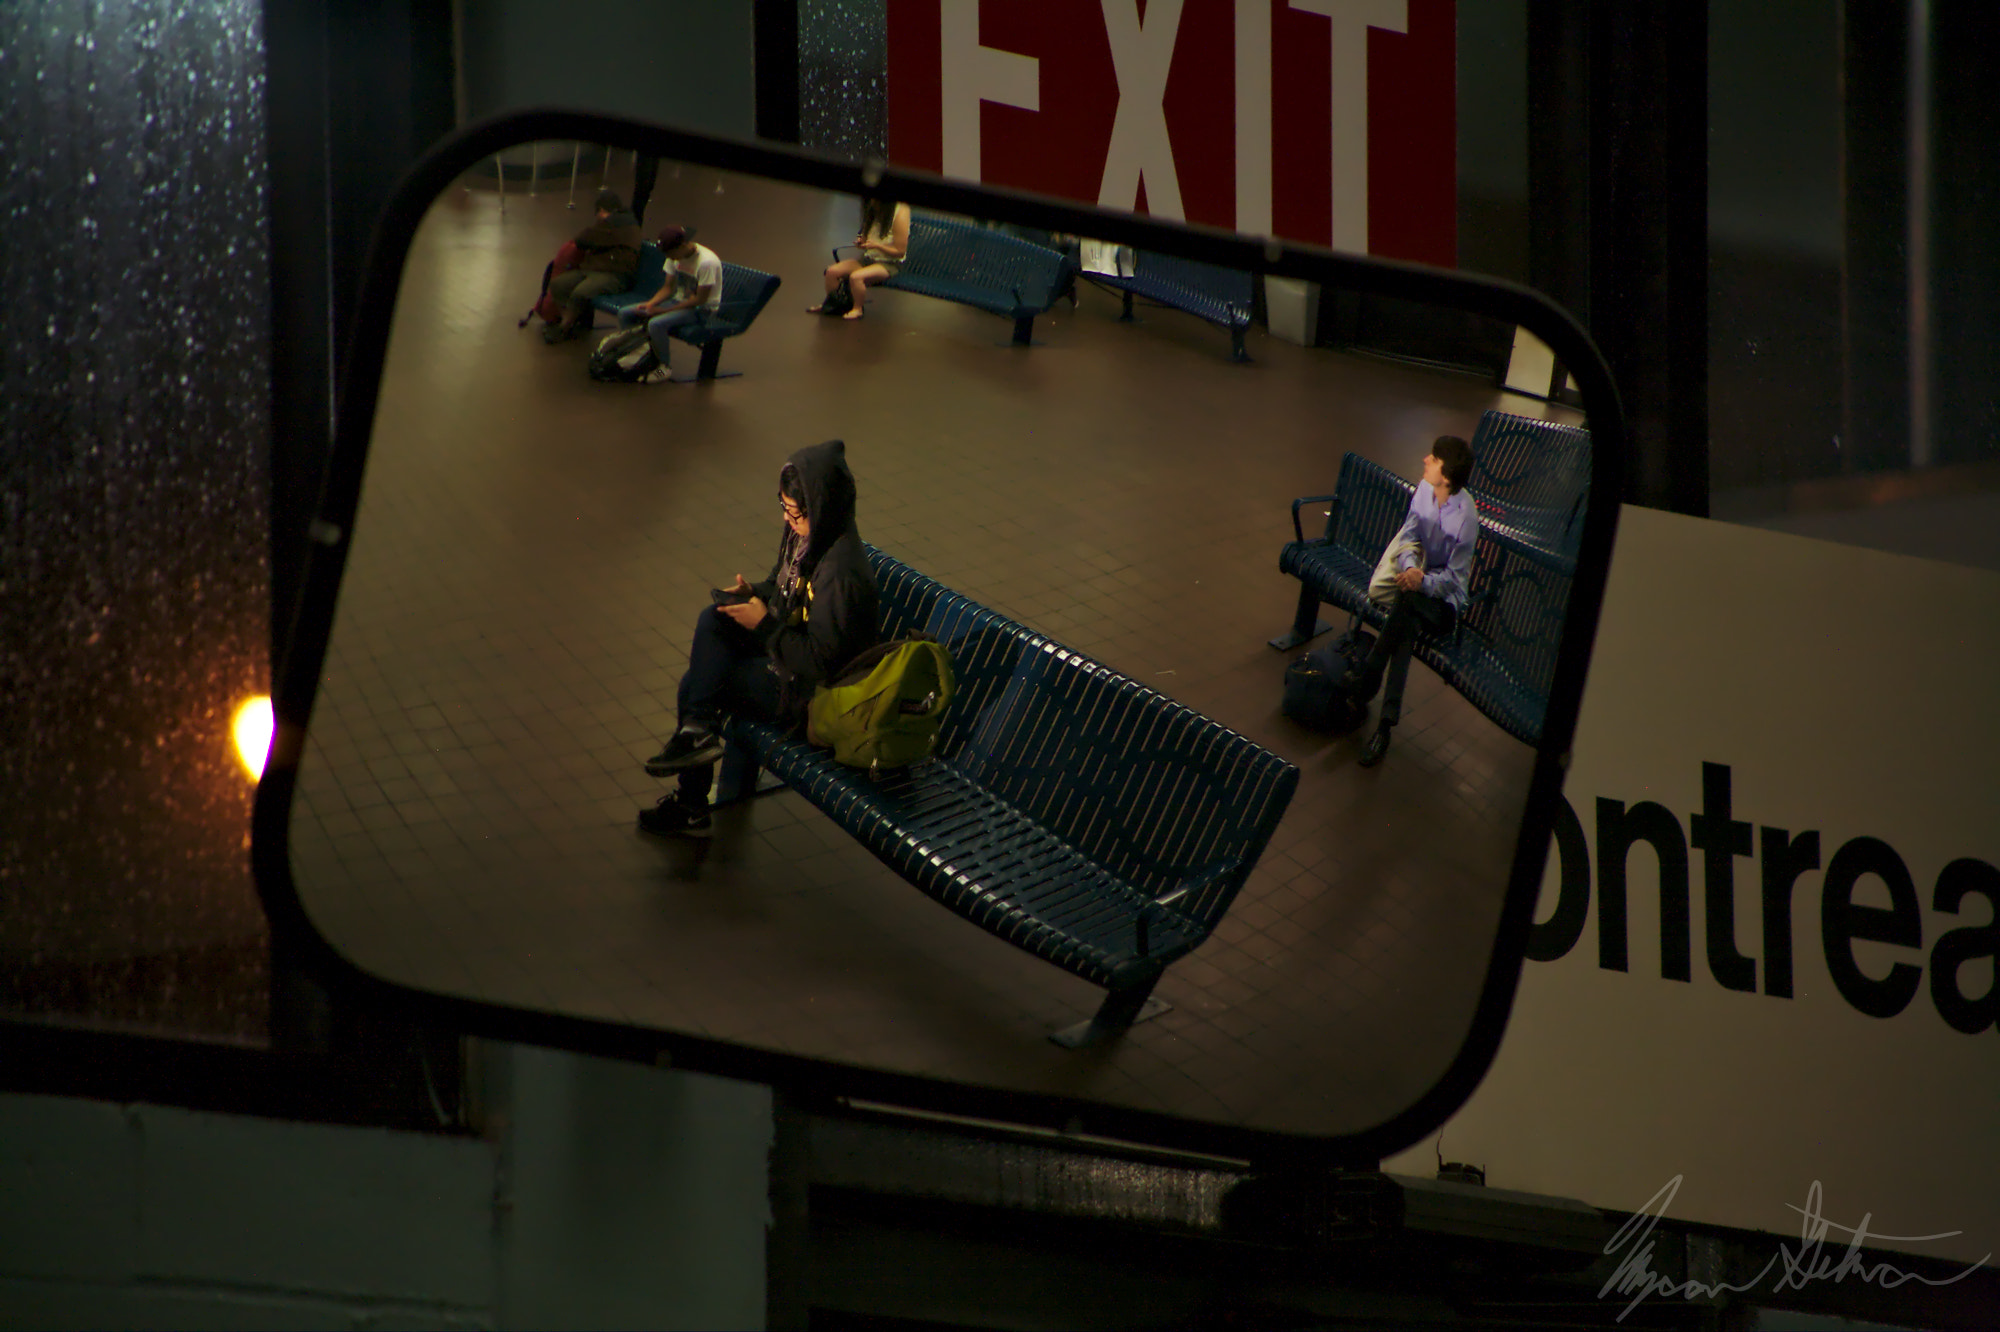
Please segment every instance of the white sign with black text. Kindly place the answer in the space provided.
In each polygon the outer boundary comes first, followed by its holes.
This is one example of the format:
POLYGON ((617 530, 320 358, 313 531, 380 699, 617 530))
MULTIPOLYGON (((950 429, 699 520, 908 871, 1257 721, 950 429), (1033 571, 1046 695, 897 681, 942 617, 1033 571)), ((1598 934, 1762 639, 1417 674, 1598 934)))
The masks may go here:
MULTIPOLYGON (((1489 1183, 1638 1213, 1656 1203, 1664 1181, 1678 1179, 1673 1218, 1798 1236, 1800 1199, 1881 1247, 1976 1264, 2000 1250, 2000 826, 2000 574, 1641 509, 1625 509, 1536 929, 1507 1032, 1486 1080, 1442 1132, 1445 1155, 1487 1167, 1489 1183)), ((1436 1135, 1384 1164, 1385 1170, 1426 1175, 1436 1163, 1436 1135)))

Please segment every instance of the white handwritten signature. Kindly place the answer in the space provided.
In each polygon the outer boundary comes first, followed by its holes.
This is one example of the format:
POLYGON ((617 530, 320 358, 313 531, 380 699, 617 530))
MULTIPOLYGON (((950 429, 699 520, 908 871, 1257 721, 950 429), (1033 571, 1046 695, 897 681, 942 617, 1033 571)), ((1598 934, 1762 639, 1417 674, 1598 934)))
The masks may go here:
POLYGON ((1898 1236, 1869 1231, 1872 1213, 1864 1214, 1858 1226, 1849 1227, 1826 1220, 1821 1212, 1822 1190, 1819 1180, 1811 1183, 1805 1207, 1787 1205, 1801 1216, 1801 1244, 1796 1251, 1784 1243, 1756 1275, 1739 1284, 1720 1280, 1710 1283, 1691 1278, 1678 1282, 1651 1271, 1652 1231, 1665 1214, 1684 1178, 1676 1175, 1618 1229, 1604 1247, 1607 1255, 1626 1251, 1599 1292, 1600 1299, 1608 1295, 1631 1296, 1616 1320, 1620 1322, 1649 1296, 1681 1296, 1690 1300, 1714 1297, 1726 1291, 1740 1294, 1757 1288, 1775 1268, 1781 1268, 1773 1290, 1802 1289, 1812 1280, 1840 1281, 1851 1275, 1891 1290, 1913 1280, 1929 1286, 1951 1285, 1987 1264, 1991 1253, 1952 1277, 1934 1280, 1896 1267, 1885 1261, 1869 1264, 1858 1251, 1870 1240, 1897 1243, 1919 1243, 1956 1237, 1959 1230, 1929 1235, 1898 1236), (1822 1251, 1834 1230, 1851 1236, 1838 1258, 1822 1251))

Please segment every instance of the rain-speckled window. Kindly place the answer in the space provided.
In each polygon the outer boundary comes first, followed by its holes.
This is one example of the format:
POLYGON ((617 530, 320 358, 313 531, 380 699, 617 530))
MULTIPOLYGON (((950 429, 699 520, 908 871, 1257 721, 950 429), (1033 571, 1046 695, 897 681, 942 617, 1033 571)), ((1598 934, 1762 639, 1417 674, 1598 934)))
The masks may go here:
POLYGON ((266 692, 268 675, 269 266, 262 7, 253 0, 72 0, 0 7, 0 207, 6 234, 0 249, 0 527, 0 1010, 258 1040, 267 1027, 266 928, 249 873, 247 845, 253 780, 233 738, 238 710, 266 692))
POLYGON ((887 0, 798 0, 800 143, 857 160, 887 157, 887 0))

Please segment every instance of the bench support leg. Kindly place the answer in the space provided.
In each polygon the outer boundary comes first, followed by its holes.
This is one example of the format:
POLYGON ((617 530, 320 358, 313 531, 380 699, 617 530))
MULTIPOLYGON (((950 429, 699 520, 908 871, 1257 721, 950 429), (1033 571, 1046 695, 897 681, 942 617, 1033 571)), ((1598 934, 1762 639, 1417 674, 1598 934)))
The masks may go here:
POLYGON ((1135 322, 1133 311, 1133 296, 1130 290, 1126 290, 1122 293, 1122 311, 1119 317, 1119 322, 1135 322))
POLYGON ((1246 363, 1250 361, 1245 345, 1245 335, 1243 327, 1231 327, 1232 346, 1231 357, 1232 361, 1240 363, 1246 363))
POLYGON ((1287 631, 1267 641, 1272 648, 1282 651, 1289 651, 1328 631, 1332 626, 1317 618, 1320 602, 1318 595, 1310 586, 1303 585, 1293 625, 1287 631))
POLYGON ((1089 1020, 1050 1034, 1050 1040, 1066 1048, 1084 1048, 1100 1044, 1122 1033, 1134 1024, 1148 1020, 1170 1010, 1171 1005, 1150 995, 1161 973, 1157 971, 1141 983, 1110 991, 1096 1014, 1089 1020))
POLYGON ((1014 324, 1014 332, 1011 345, 1026 347, 1032 345, 1032 332, 1034 315, 1016 317, 1014 324))
POLYGON ((716 339, 702 345, 700 362, 694 376, 674 376, 675 383, 686 383, 740 376, 740 371, 723 372, 718 369, 723 339, 716 339))

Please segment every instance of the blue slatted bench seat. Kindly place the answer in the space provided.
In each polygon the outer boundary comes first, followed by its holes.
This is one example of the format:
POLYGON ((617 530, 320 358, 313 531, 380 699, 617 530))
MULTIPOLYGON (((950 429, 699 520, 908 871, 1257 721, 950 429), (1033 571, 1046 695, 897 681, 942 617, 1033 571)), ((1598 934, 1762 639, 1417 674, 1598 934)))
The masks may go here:
MULTIPOLYGON (((1574 559, 1527 542, 1506 526, 1482 526, 1477 543, 1466 609, 1451 637, 1419 640, 1414 654, 1510 735, 1533 745, 1539 741, 1574 569, 1574 559)), ((1295 539, 1280 552, 1279 570, 1302 581, 1302 591, 1294 628, 1272 645, 1291 648, 1301 642, 1299 625, 1313 626, 1321 602, 1336 605, 1377 629, 1387 618, 1385 609, 1367 600, 1367 589, 1375 567, 1406 515, 1416 485, 1369 460, 1348 452, 1333 495, 1301 497, 1292 504, 1295 539), (1298 513, 1303 505, 1324 502, 1333 504, 1324 536, 1307 540, 1298 513)))
POLYGON ((769 724, 733 719, 725 727, 737 782, 754 782, 753 764, 778 775, 921 891, 1000 938, 1110 991, 1094 1018, 1053 1035, 1061 1045, 1092 1044, 1166 1007, 1149 996, 1165 967, 1206 940, 1234 900, 1281 818, 1299 779, 1295 766, 1207 718, 974 602, 871 547, 867 555, 880 588, 885 638, 930 631, 951 653, 958 684, 934 760, 876 778, 769 724))
POLYGON ((1233 361, 1248 362, 1243 336, 1250 324, 1253 301, 1252 277, 1249 272, 1153 252, 1135 251, 1131 276, 1117 276, 1098 273, 1086 274, 1090 281, 1122 292, 1121 321, 1132 322, 1134 297, 1189 313, 1226 329, 1231 335, 1233 361))
MULTIPOLYGON (((724 260, 722 302, 701 328, 685 326, 672 329, 670 337, 701 349, 701 358, 694 379, 705 380, 734 376, 741 373, 718 371, 722 342, 747 330, 781 285, 780 277, 724 260)), ((665 276, 665 256, 656 243, 649 241, 641 246, 641 263, 632 285, 623 292, 594 298, 593 313, 600 311, 611 314, 615 321, 626 308, 640 304, 659 291, 665 276)))
POLYGON ((627 307, 641 303, 659 291, 665 280, 665 254, 655 241, 644 241, 639 250, 639 265, 629 285, 623 291, 599 296, 592 300, 593 323, 598 312, 611 314, 616 324, 619 313, 627 307))
POLYGON ((1079 267, 1074 256, 973 223, 918 214, 912 218, 907 254, 897 275, 870 288, 900 290, 966 304, 1014 320, 1013 344, 1030 346, 1034 317, 1047 311, 1073 284, 1079 267))

